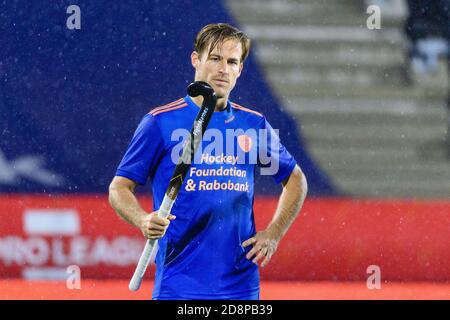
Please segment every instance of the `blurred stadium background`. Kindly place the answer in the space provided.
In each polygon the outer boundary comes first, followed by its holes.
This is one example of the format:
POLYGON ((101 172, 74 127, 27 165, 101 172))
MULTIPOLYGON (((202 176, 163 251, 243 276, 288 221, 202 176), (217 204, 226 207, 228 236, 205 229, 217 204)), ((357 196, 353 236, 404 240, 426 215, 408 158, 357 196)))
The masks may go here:
MULTIPOLYGON (((262 271, 262 299, 450 299, 450 155, 448 139, 449 112, 447 108, 449 79, 447 58, 441 58, 431 67, 413 60, 411 43, 404 30, 410 11, 404 0, 226 0, 221 1, 142 1, 134 3, 99 1, 49 1, 43 2, 5 1, 0 4, 0 130, 0 299, 150 299, 154 266, 150 268, 146 282, 138 293, 129 293, 127 286, 144 244, 140 233, 118 218, 108 204, 107 193, 108 185, 139 120, 152 108, 185 95, 186 86, 194 78, 189 58, 195 33, 209 22, 229 22, 242 28, 253 40, 252 53, 232 97, 238 103, 264 113, 305 172, 309 183, 309 194, 301 214, 283 240, 271 264, 262 271), (68 30, 66 7, 76 4, 81 8, 81 30, 68 30), (370 30, 367 26, 367 9, 372 3, 381 8, 381 29, 370 30), (66 286, 69 265, 79 266, 81 271, 81 289, 70 290, 66 286), (374 288, 374 267, 380 271, 381 288, 374 288)), ((261 176, 257 182, 255 214, 258 230, 271 219, 280 188, 261 176)), ((146 210, 152 208, 148 185, 140 188, 139 195, 146 210)), ((438 56, 432 45, 425 46, 424 60, 438 56)), ((438 36, 442 44, 449 40, 438 36)))

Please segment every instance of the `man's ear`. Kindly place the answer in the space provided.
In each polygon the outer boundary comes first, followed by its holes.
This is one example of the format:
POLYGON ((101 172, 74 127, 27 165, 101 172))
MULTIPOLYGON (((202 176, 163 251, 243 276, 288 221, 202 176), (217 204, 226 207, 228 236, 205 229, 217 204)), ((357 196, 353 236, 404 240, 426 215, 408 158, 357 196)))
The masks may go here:
POLYGON ((191 63, 194 68, 197 69, 199 64, 200 60, 199 54, 195 51, 194 50, 191 54, 191 63))

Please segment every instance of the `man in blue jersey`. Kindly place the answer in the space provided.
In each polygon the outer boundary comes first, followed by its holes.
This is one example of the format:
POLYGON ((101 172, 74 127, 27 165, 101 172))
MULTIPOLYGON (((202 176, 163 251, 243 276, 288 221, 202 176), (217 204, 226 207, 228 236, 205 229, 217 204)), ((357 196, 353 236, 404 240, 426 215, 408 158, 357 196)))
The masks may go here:
POLYGON ((157 216, 157 212, 180 154, 182 137, 188 135, 203 98, 186 96, 151 111, 141 121, 110 185, 109 198, 112 206, 121 217, 141 230, 145 237, 159 240, 159 249, 155 260, 157 267, 153 299, 259 299, 259 281, 258 262, 263 267, 269 262, 279 243, 299 212, 306 196, 307 188, 306 178, 294 159, 280 142, 275 132, 262 114, 229 101, 229 95, 242 71, 244 62, 248 55, 250 41, 244 33, 225 23, 206 25, 197 35, 191 59, 195 72, 195 81, 205 81, 212 86, 218 97, 216 108, 191 166, 172 209, 172 214, 166 220, 157 216), (283 189, 272 220, 265 230, 256 232, 253 213, 253 190, 255 166, 261 167, 262 173, 272 175, 276 183, 282 183, 283 189), (154 212, 146 213, 139 204, 134 194, 136 186, 145 184, 151 178, 154 212))

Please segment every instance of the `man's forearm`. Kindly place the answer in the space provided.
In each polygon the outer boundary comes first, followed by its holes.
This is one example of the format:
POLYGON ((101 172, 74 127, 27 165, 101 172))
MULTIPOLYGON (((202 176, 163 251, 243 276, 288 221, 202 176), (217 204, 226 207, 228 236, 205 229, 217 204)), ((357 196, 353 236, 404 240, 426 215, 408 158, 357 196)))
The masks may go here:
POLYGON ((134 194, 131 190, 122 188, 118 188, 110 187, 109 194, 109 201, 111 205, 115 210, 119 216, 129 223, 139 228, 141 224, 142 219, 146 214, 145 210, 143 210, 134 194))
POLYGON ((293 222, 300 211, 307 194, 307 182, 305 177, 300 168, 296 167, 290 177, 283 189, 281 196, 280 196, 277 208, 272 220, 268 227, 268 229, 274 232, 275 237, 279 240, 283 237, 293 222))

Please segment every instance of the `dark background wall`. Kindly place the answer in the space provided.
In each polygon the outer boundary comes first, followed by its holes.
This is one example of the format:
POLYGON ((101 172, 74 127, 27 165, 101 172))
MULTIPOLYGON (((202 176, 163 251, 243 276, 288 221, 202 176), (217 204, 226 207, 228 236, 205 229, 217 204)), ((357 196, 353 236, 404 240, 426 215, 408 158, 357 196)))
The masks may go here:
MULTIPOLYGON (((0 172, 0 192, 40 193, 105 192, 138 122, 151 108, 174 100, 186 94, 186 86, 193 80, 193 69, 189 61, 193 40, 196 34, 205 24, 213 22, 234 22, 220 1, 2 1, 0 15, 0 172), (81 30, 68 30, 66 8, 73 3, 81 8, 81 30)), ((336 193, 328 179, 309 157, 293 120, 280 110, 280 104, 267 83, 252 54, 246 64, 244 72, 231 96, 232 100, 265 114, 274 128, 279 128, 282 141, 296 158, 308 178, 310 195, 332 195, 336 193)), ((266 177, 261 177, 256 189, 258 193, 270 194, 278 190, 273 183, 265 183, 266 177)))

